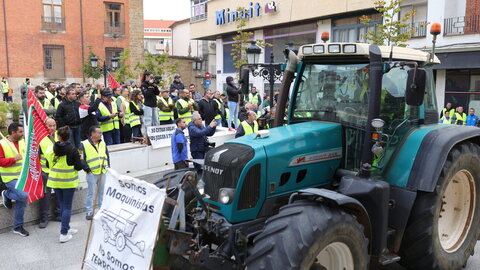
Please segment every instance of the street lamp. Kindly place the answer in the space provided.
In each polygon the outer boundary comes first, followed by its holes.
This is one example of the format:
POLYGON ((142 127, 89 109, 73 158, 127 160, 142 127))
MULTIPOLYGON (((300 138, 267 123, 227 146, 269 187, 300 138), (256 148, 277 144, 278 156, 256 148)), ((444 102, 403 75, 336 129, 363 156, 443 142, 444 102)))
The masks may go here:
POLYGON ((111 67, 107 66, 107 65, 106 61, 103 62, 103 66, 100 68, 98 68, 98 60, 99 60, 96 56, 92 56, 90 59, 91 65, 94 70, 97 70, 103 73, 104 79, 104 85, 107 86, 107 72, 114 71, 118 68, 119 60, 116 56, 113 56, 111 60, 111 67))
POLYGON ((253 65, 257 63, 258 63, 259 57, 259 56, 261 53, 261 49, 260 47, 256 45, 256 41, 251 41, 251 45, 250 45, 246 48, 247 60, 248 64, 253 65))

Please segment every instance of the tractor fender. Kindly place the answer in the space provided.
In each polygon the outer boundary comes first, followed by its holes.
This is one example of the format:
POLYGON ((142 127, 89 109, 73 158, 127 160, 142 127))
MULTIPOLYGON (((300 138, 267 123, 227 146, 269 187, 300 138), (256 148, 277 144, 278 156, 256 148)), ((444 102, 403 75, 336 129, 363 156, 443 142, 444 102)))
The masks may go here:
POLYGON ((423 139, 416 155, 407 183, 407 189, 429 192, 434 191, 439 177, 445 162, 449 153, 454 146, 465 141, 471 141, 477 145, 480 141, 480 128, 467 126, 450 126, 433 130, 427 133, 423 139))
POLYGON ((355 216, 357 220, 363 227, 365 236, 369 241, 369 246, 371 250, 371 244, 372 239, 371 224, 370 219, 368 213, 362 204, 356 199, 342 194, 332 190, 324 189, 312 188, 301 190, 296 193, 292 194, 291 200, 296 196, 306 196, 311 197, 322 198, 332 203, 334 203, 347 212, 355 216))

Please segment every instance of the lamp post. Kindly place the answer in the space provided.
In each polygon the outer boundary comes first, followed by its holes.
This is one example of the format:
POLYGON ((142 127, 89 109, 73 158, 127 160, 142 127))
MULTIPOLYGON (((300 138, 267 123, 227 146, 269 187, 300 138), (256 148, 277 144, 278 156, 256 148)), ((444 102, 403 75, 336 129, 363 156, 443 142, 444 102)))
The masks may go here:
POLYGON ((107 85, 107 72, 114 71, 118 68, 119 59, 115 56, 111 59, 111 67, 107 66, 107 65, 106 61, 103 62, 103 66, 100 68, 98 68, 98 59, 96 56, 92 56, 90 59, 92 68, 95 70, 97 70, 103 73, 104 78, 104 82, 105 88, 107 85))
POLYGON ((242 65, 241 70, 244 65, 249 67, 251 72, 254 77, 262 77, 269 82, 270 90, 269 97, 270 95, 270 107, 274 106, 273 105, 273 97, 274 87, 275 81, 281 81, 282 75, 281 67, 282 63, 274 63, 274 56, 272 51, 270 55, 270 63, 258 63, 259 57, 261 53, 261 47, 257 46, 255 41, 252 41, 250 45, 245 49, 247 56, 247 60, 248 64, 242 65))

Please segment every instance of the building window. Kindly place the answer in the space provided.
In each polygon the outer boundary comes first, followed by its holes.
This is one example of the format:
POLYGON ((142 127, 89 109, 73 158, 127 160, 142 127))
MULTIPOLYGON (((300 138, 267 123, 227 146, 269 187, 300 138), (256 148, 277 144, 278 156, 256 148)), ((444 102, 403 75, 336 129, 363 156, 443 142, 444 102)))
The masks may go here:
POLYGON ((125 26, 123 12, 123 4, 119 3, 105 3, 105 9, 106 13, 105 18, 105 34, 109 36, 113 36, 113 37, 125 35, 125 26))
POLYGON ((236 72, 236 70, 234 66, 234 62, 233 58, 231 54, 234 47, 233 46, 234 43, 233 38, 235 36, 229 36, 224 38, 223 39, 223 73, 232 73, 236 72))
POLYGON ((44 61, 44 76, 47 78, 57 79, 61 79, 65 78, 65 68, 64 47, 59 45, 43 45, 44 61))
POLYGON ((382 24, 381 14, 375 14, 370 16, 372 20, 368 27, 361 23, 359 17, 346 18, 338 19, 332 21, 332 42, 369 42, 365 37, 368 31, 372 31, 376 32, 376 24, 382 24))
MULTIPOLYGON (((111 60, 114 56, 118 58, 119 58, 121 53, 123 52, 123 48, 111 47, 106 47, 105 50, 105 60, 107 65, 110 66, 111 66, 111 60)), ((119 68, 121 65, 119 61, 118 66, 119 68)))
POLYGON ((207 4, 208 0, 193 0, 191 1, 192 5, 191 12, 191 17, 190 22, 195 22, 202 21, 207 19, 207 4))
POLYGON ((427 2, 422 0, 423 1, 407 1, 402 3, 401 6, 400 17, 403 19, 407 13, 415 10, 415 14, 411 18, 409 22, 411 28, 412 28, 416 31, 410 36, 415 37, 425 37, 427 32, 427 2))
POLYGON ((42 26, 42 30, 55 30, 59 31, 61 30, 65 30, 65 19, 63 15, 63 5, 62 0, 42 0, 43 7, 42 26))
POLYGON ((308 24, 303 24, 284 27, 278 28, 273 28, 264 30, 264 41, 272 45, 272 47, 268 46, 265 49, 265 57, 264 59, 265 63, 270 62, 271 53, 273 50, 274 56, 274 62, 284 62, 284 56, 283 52, 289 43, 292 43, 294 47, 299 48, 301 45, 315 43, 316 39, 317 25, 316 23, 306 23, 308 24))

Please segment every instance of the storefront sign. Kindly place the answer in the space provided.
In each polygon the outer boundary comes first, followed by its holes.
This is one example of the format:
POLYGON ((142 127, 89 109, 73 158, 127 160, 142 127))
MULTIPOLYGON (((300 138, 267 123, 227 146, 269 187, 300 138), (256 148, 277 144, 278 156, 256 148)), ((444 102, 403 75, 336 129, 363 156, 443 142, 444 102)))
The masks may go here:
POLYGON ((165 189, 160 189, 152 184, 128 176, 120 175, 111 169, 107 170, 105 182, 105 190, 102 206, 95 215, 93 221, 93 236, 89 245, 85 263, 93 269, 100 270, 132 270, 149 269, 159 225, 163 202, 166 196, 165 189))
MULTIPOLYGON (((243 18, 250 19, 255 17, 259 17, 261 13, 261 6, 258 2, 256 3, 250 2, 249 7, 240 12, 235 10, 231 10, 230 8, 223 9, 219 11, 216 11, 216 25, 222 25, 228 23, 235 22, 239 18, 243 18)), ((271 13, 277 11, 276 3, 273 1, 266 4, 264 8, 264 13, 271 13)))

